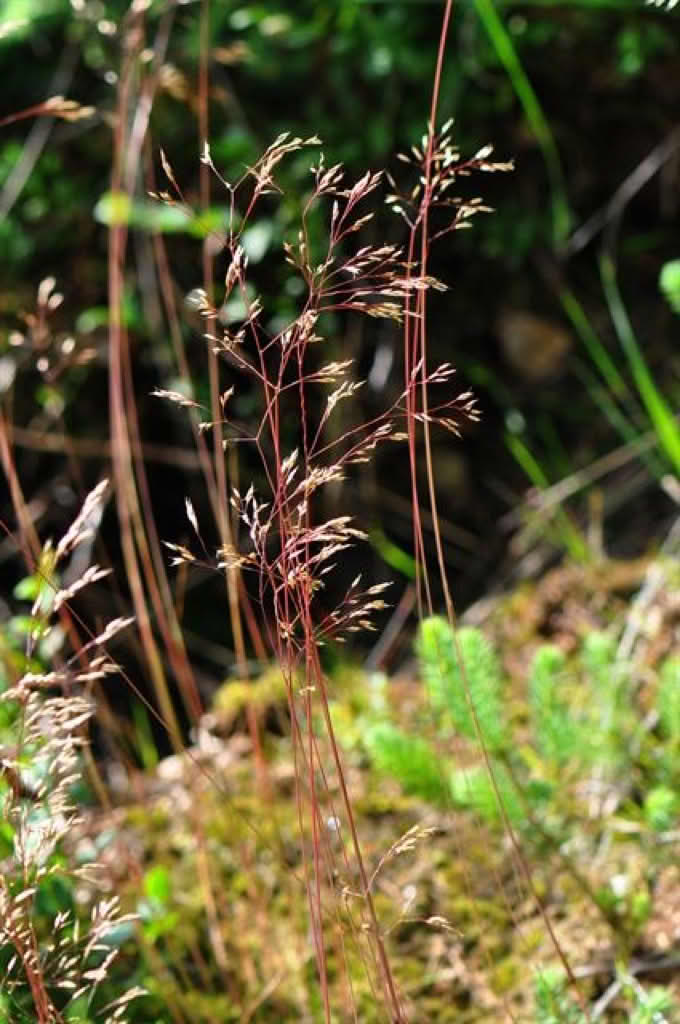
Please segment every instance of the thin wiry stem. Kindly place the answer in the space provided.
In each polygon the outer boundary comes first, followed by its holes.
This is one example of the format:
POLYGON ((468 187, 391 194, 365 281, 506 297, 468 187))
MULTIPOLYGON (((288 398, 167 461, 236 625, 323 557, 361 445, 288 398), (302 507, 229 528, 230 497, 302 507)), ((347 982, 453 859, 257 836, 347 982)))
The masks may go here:
MULTIPOLYGON (((177 752, 182 749, 180 730, 163 669, 162 661, 151 625, 135 539, 135 525, 138 539, 141 531, 133 469, 133 462, 128 425, 125 380, 127 333, 122 316, 123 282, 127 234, 126 225, 119 223, 111 226, 109 233, 108 275, 110 312, 109 325, 109 399, 114 478, 116 483, 116 499, 121 530, 121 541, 128 579, 143 647, 163 717, 170 727, 170 738, 177 752)), ((129 166, 127 125, 133 98, 133 84, 136 55, 143 43, 142 14, 130 12, 130 23, 118 90, 118 102, 115 121, 111 191, 118 194, 123 188, 126 170, 129 166)))
MULTIPOLYGON (((473 702, 465 665, 457 634, 457 618, 449 584, 439 523, 430 431, 429 401, 427 384, 427 294, 423 292, 417 294, 417 313, 418 357, 422 362, 420 388, 426 473, 438 569, 448 619, 453 631, 457 659, 459 664, 467 701, 485 766, 504 825, 522 874, 543 921, 553 946, 577 995, 582 1011, 587 1017, 587 1009, 565 953, 558 940, 549 916, 535 888, 529 867, 506 810, 473 702)), ((429 217, 437 182, 435 175, 436 118, 447 35, 453 6, 452 0, 447 0, 443 18, 433 85, 430 117, 422 161, 423 173, 422 195, 417 219, 411 233, 412 240, 418 231, 420 238, 419 272, 422 277, 426 277, 431 236, 429 228, 429 217)), ((414 484, 414 520, 416 515, 417 490, 414 484)), ((423 575, 427 579, 427 567, 423 565, 423 575)))
MULTIPOLYGON (((397 422, 438 421, 455 433, 459 419, 475 418, 474 405, 469 394, 428 407, 415 402, 416 386, 448 383, 454 370, 447 364, 425 371, 419 347, 407 358, 408 378, 404 392, 390 408, 367 423, 350 426, 339 437, 320 443, 335 406, 352 398, 362 383, 351 378, 351 361, 317 364, 319 317, 326 311, 352 312, 407 323, 417 346, 422 347, 415 323, 423 292, 440 283, 413 271, 412 248, 407 259, 395 246, 362 246, 346 257, 343 250, 368 218, 358 211, 358 204, 377 188, 382 176, 369 172, 351 187, 345 187, 340 167, 326 168, 322 154, 312 169, 315 186, 304 210, 297 244, 284 243, 284 256, 305 283, 307 292, 296 317, 273 336, 263 327, 264 310, 247 285, 248 259, 240 241, 261 195, 281 191, 273 176, 277 164, 289 153, 319 142, 281 135, 235 186, 215 170, 206 141, 202 159, 228 190, 233 219, 226 233, 227 270, 221 304, 235 291, 245 306, 241 326, 220 329, 215 297, 206 283, 196 307, 209 326, 205 336, 215 357, 219 355, 248 375, 260 392, 262 408, 257 429, 239 433, 241 439, 254 443, 269 492, 261 497, 251 484, 245 495, 233 488, 229 499, 242 533, 238 549, 229 540, 218 553, 218 567, 258 573, 260 606, 274 609, 267 627, 269 641, 284 674, 291 718, 296 780, 296 805, 302 836, 302 856, 325 1020, 331 1013, 324 899, 326 873, 332 885, 331 854, 322 821, 322 801, 328 789, 318 747, 319 718, 330 749, 353 856, 356 883, 365 913, 364 931, 385 1009, 393 1021, 406 1021, 406 1011, 392 972, 364 858, 341 757, 330 715, 328 694, 318 649, 327 640, 342 641, 347 634, 373 629, 371 614, 385 608, 382 583, 363 589, 359 575, 330 609, 322 609, 319 596, 336 557, 365 536, 342 514, 317 524, 315 494, 323 487, 348 475, 356 463, 368 461, 379 444, 406 439, 397 422), (328 242, 320 262, 311 253, 307 217, 327 198, 331 208, 328 242), (326 387, 332 389, 320 406, 312 394, 326 387), (296 423, 299 447, 285 450, 296 423), (305 680, 300 693, 295 690, 298 670, 305 680)), ((228 413, 235 385, 212 397, 215 452, 223 449, 225 428, 238 436, 240 426, 228 413)), ((180 545, 172 545, 176 564, 208 564, 180 545)), ((479 212, 474 200, 463 207, 455 201, 455 217, 479 212)), ((175 194, 185 203, 166 157, 162 162, 175 194)), ((180 405, 192 405, 180 395, 167 391, 158 393, 180 405)), ((170 194, 160 193, 161 202, 177 202, 170 194)), ((190 518, 196 534, 199 528, 191 507, 190 518)), ((216 479, 218 490, 227 485, 224 477, 216 479)))
MULTIPOLYGON (((200 22, 199 77, 199 131, 201 151, 207 146, 209 137, 209 73, 208 64, 210 49, 210 0, 201 0, 200 22)), ((241 613, 239 590, 240 569, 236 566, 225 570, 231 629, 236 657, 236 666, 239 677, 247 678, 247 658, 241 613)), ((227 500, 228 492, 225 457, 220 436, 216 430, 214 437, 213 458, 217 488, 218 524, 223 546, 234 547, 234 538, 227 500)), ((248 703, 246 710, 248 726, 255 756, 255 765, 262 793, 268 789, 267 773, 260 738, 260 728, 256 711, 252 704, 248 703)), ((212 420, 217 420, 220 415, 220 390, 218 361, 214 350, 209 349, 208 359, 212 420)), ((204 288, 208 299, 212 304, 214 263, 210 236, 204 241, 202 258, 204 288)), ((203 160, 200 165, 200 196, 202 208, 208 209, 210 201, 210 168, 203 160)), ((208 323, 210 330, 215 330, 216 320, 210 316, 208 323)))

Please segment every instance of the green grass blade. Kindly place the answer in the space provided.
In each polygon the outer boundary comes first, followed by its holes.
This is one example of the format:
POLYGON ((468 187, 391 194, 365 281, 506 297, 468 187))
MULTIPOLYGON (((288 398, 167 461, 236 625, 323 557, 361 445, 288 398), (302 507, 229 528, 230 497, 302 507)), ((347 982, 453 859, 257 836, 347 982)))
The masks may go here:
POLYGON ((557 249, 566 239, 572 220, 559 153, 550 126, 535 92, 523 67, 513 42, 500 17, 492 0, 475 0, 475 8, 500 61, 505 68, 543 155, 550 185, 553 229, 553 241, 557 249))
POLYGON ((659 445, 670 461, 676 473, 680 473, 680 429, 666 401, 657 388, 643 355, 620 294, 616 277, 616 269, 612 258, 605 252, 600 257, 600 272, 605 294, 618 338, 631 370, 636 387, 659 439, 659 445))
POLYGON ((582 306, 574 294, 567 288, 561 288, 558 293, 563 308, 576 332, 612 394, 619 398, 629 396, 630 392, 628 385, 593 328, 582 306))
MULTIPOLYGON (((565 510, 561 506, 556 509, 553 517, 558 533, 558 540, 566 549, 573 559, 582 562, 590 561, 590 553, 587 544, 580 531, 574 526, 565 510)), ((535 458, 526 445, 519 437, 513 434, 506 434, 506 446, 526 474, 533 485, 540 490, 545 490, 549 485, 549 481, 539 462, 535 458)))

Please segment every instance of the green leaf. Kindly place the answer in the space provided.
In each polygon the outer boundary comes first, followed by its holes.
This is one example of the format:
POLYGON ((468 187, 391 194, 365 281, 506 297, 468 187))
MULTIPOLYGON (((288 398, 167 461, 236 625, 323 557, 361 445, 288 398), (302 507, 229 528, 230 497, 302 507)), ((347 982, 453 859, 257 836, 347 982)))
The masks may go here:
POLYGON ((680 745, 680 657, 667 658, 661 667, 657 703, 661 726, 666 737, 675 745, 680 745))
MULTIPOLYGON (((229 212, 224 208, 209 208, 196 214, 189 208, 178 205, 172 205, 152 200, 137 200, 122 192, 108 192, 101 196, 94 209, 94 216, 97 221, 108 226, 124 225, 153 233, 173 233, 184 232, 199 238, 203 238, 215 231, 223 229, 228 220, 229 212)), ((263 240, 261 236, 258 243, 261 251, 263 245, 263 240)))
POLYGON ((108 226, 123 225, 130 223, 132 207, 132 200, 127 194, 110 192, 104 194, 97 203, 94 210, 94 216, 96 220, 108 226))
POLYGON ((518 52, 493 0, 474 0, 474 7, 500 62, 504 67, 514 90, 522 106, 529 125, 541 149, 549 182, 553 225, 553 242, 556 248, 564 242, 569 232, 572 219, 561 160, 549 120, 545 115, 537 94, 521 62, 518 52))
POLYGON ((615 264, 608 253, 602 253, 600 260, 601 277, 612 320, 620 343, 628 362, 637 388, 657 436, 659 447, 665 454, 676 472, 680 472, 680 430, 675 419, 674 410, 659 389, 650 371, 619 291, 615 264))
POLYGON ((607 688, 615 668, 616 652, 616 646, 614 638, 611 634, 601 631, 593 630, 584 637, 582 648, 582 659, 587 672, 593 676, 598 685, 607 688))
POLYGON ((18 582, 14 588, 13 593, 14 597, 19 600, 34 601, 40 590, 41 581, 37 576, 33 575, 24 578, 18 582))
POLYGON ((536 1024, 586 1024, 582 1013, 569 999, 566 993, 566 980, 562 970, 552 967, 546 967, 536 974, 534 985, 534 1011, 536 1024))
POLYGON ((644 811, 645 819, 651 828, 657 831, 665 831, 670 829, 675 825, 680 809, 680 799, 675 791, 666 786, 655 786, 647 795, 644 802, 644 811))
POLYGON ((668 1019, 665 1015, 672 1011, 676 1011, 678 1007, 671 991, 667 988, 660 986, 656 986, 648 991, 636 991, 636 1005, 630 1018, 630 1024, 657 1024, 668 1019))
POLYGON ((103 195, 95 206, 94 215, 96 220, 109 226, 126 225, 160 233, 170 233, 186 230, 192 219, 191 213, 183 208, 150 201, 132 200, 127 194, 110 192, 103 195))
POLYGON ((169 873, 163 865, 155 865, 144 875, 144 891, 148 900, 158 907, 165 907, 169 902, 171 894, 171 881, 169 873))
POLYGON ((273 234, 273 226, 271 220, 260 220, 255 224, 244 230, 241 236, 241 243, 249 259, 253 263, 257 263, 261 261, 271 245, 273 234))
POLYGON ((416 578, 416 563, 410 554, 392 542, 381 529, 373 529, 369 535, 369 541, 387 565, 412 580, 416 578))
POLYGON ((34 636, 39 635, 47 628, 46 624, 34 617, 29 615, 18 615, 11 618, 8 624, 10 633, 19 636, 34 636))
POLYGON ((663 265, 659 277, 659 288, 670 306, 675 313, 680 314, 680 259, 676 259, 668 262, 663 265))

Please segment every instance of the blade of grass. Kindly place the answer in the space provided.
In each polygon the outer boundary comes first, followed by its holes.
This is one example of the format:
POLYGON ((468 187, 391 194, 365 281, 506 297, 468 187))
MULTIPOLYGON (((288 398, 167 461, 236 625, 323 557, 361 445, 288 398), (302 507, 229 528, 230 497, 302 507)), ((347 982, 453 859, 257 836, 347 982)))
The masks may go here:
MULTIPOLYGON (((139 525, 137 498, 126 398, 125 371, 128 339, 122 311, 127 232, 124 224, 110 226, 108 255, 109 327, 109 401, 113 473, 116 485, 116 500, 121 530, 121 541, 126 570, 140 635, 148 667, 163 719, 168 725, 171 742, 177 752, 182 750, 181 732, 170 694, 159 648, 151 626, 150 612, 144 585, 139 556, 135 541, 135 525, 139 525)), ((129 136, 126 129, 133 100, 133 84, 135 63, 142 33, 129 33, 118 89, 117 112, 113 140, 113 164, 111 178, 112 191, 122 192, 126 170, 130 170, 129 136)), ((132 180, 132 173, 127 173, 128 180, 132 180)))
POLYGON ((612 398, 610 393, 597 379, 589 366, 581 365, 576 367, 576 372, 583 382, 594 402, 627 446, 639 446, 639 458, 644 462, 652 476, 660 480, 667 470, 662 459, 657 456, 655 434, 651 441, 648 436, 648 432, 634 422, 632 418, 619 408, 612 398), (647 443, 643 443, 644 437, 648 438, 647 443))
MULTIPOLYGON (((447 618, 454 633, 455 648, 467 701, 484 764, 514 857, 514 871, 518 883, 523 882, 540 915, 553 948, 572 986, 583 1013, 587 1016, 585 1001, 578 987, 568 958, 560 943, 550 917, 539 895, 520 842, 510 820, 471 696, 470 683, 456 631, 457 618, 446 570, 437 506, 429 425, 427 389, 423 372, 420 382, 413 378, 413 396, 419 385, 423 412, 423 432, 428 493, 433 524, 438 570, 444 596, 447 618)), ((442 21, 439 50, 433 84, 431 107, 423 165, 423 189, 418 220, 412 227, 409 248, 410 258, 416 250, 415 239, 419 235, 418 267, 424 277, 427 271, 430 241, 429 228, 429 210, 432 199, 434 137, 442 70, 453 0, 447 0, 442 21)), ((422 359, 423 367, 427 368, 427 298, 425 290, 418 294, 416 306, 419 315, 410 351, 422 359)), ((414 501, 414 519, 420 527, 417 492, 412 459, 411 466, 414 501)), ((502 28, 490 0, 476 0, 491 15, 490 24, 494 21, 502 28)), ((408 406, 410 445, 413 450, 413 426, 411 419, 414 407, 411 401, 408 406)), ((555 217, 554 230, 568 231, 569 216, 564 223, 559 222, 565 218, 555 217)), ((554 148, 558 171, 562 175, 557 152, 554 148)), ((424 577, 427 581, 427 566, 423 565, 424 577)), ((410 365, 407 357, 406 368, 410 365)))
MULTIPOLYGON (((554 518, 558 531, 559 539, 574 560, 585 563, 591 559, 587 544, 579 530, 574 525, 566 512, 561 506, 555 510, 554 518)), ((523 441, 515 435, 507 434, 505 440, 508 449, 536 488, 541 491, 545 491, 550 486, 547 478, 540 464, 523 441)))
POLYGON ((497 55, 508 75, 514 90, 522 106, 532 131, 542 151, 550 185, 553 235, 553 245, 558 249, 565 241, 569 232, 572 219, 560 157, 550 125, 531 83, 524 69, 514 44, 501 19, 492 0, 475 0, 475 9, 497 55))
POLYGON ((622 399, 630 396, 630 389, 593 327, 583 307, 571 290, 565 287, 559 287, 558 295, 563 308, 578 336, 584 345, 592 361, 599 371, 607 387, 614 396, 622 399))
POLYGON ((659 446, 666 454, 676 473, 680 473, 680 430, 666 401, 658 389, 646 363, 624 304, 618 286, 615 263, 610 253, 605 250, 601 254, 599 264, 602 283, 613 323, 620 343, 629 365, 637 389, 659 439, 659 446))
MULTIPOLYGON (((200 38, 198 111, 199 119, 199 140, 202 151, 209 142, 209 65, 210 43, 210 0, 202 0, 200 11, 199 34, 200 38)), ((213 461, 217 500, 217 522, 223 545, 234 547, 236 539, 232 534, 232 523, 228 506, 229 483, 221 435, 215 430, 213 436, 213 461)), ((239 591, 240 569, 225 569, 225 581, 238 676, 243 679, 247 678, 247 657, 239 591)), ((260 736, 260 726, 255 708, 248 704, 246 711, 249 731, 255 756, 255 766, 262 793, 267 791, 269 784, 260 736)), ((211 414, 213 421, 219 422, 221 416, 219 367, 216 353, 211 348, 208 352, 208 362, 211 414)), ((213 278, 214 261, 209 238, 205 238, 203 246, 202 261, 204 290, 212 303, 214 291, 213 278)), ((202 211, 210 208, 210 167, 202 160, 199 171, 199 184, 202 211)), ((216 332, 215 318, 208 318, 205 323, 209 331, 216 332)))
POLYGON ((376 528, 371 531, 369 538, 372 545, 385 563, 411 580, 417 579, 417 567, 416 562, 409 553, 400 548, 390 540, 381 528, 376 528))
POLYGON ((159 753, 154 740, 148 713, 143 705, 137 701, 133 701, 131 707, 134 726, 135 746, 140 757, 145 771, 152 774, 158 766, 159 760, 159 753))

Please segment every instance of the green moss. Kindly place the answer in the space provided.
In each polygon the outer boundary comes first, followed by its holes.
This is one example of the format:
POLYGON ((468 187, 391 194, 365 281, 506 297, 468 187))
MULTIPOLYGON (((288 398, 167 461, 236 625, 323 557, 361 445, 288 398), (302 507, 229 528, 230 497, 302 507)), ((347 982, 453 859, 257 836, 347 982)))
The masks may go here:
POLYGON ((287 701, 286 679, 278 666, 271 666, 256 679, 246 682, 235 679, 228 680, 221 685, 214 696, 213 703, 214 710, 223 725, 229 726, 249 705, 261 711, 276 705, 285 705, 287 701))
POLYGON ((521 964, 514 955, 510 955, 499 962, 492 970, 490 979, 490 983, 493 990, 497 995, 504 995, 511 991, 518 983, 521 979, 523 973, 521 964))

